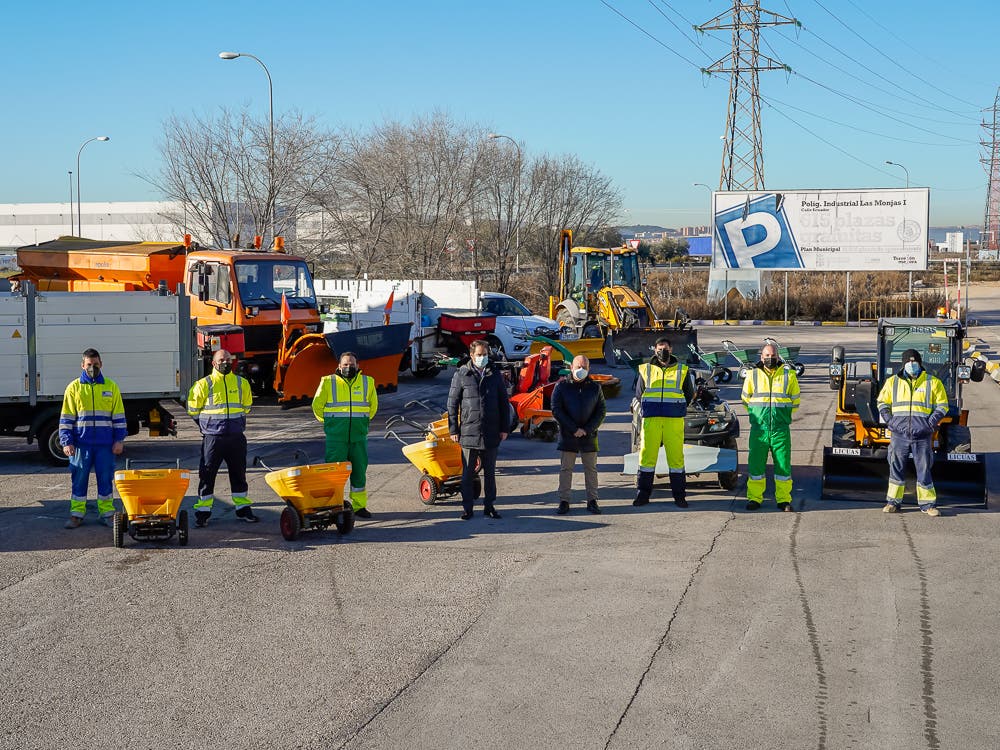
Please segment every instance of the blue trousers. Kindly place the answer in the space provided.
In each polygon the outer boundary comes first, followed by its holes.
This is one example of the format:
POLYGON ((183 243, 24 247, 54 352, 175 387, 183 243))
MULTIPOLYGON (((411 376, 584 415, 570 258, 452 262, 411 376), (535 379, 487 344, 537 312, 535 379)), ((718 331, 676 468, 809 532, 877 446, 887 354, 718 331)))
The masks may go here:
POLYGON ((464 511, 468 514, 472 512, 475 499, 474 489, 475 469, 478 458, 481 463, 482 471, 484 498, 484 510, 493 510, 497 494, 497 488, 495 476, 498 448, 480 449, 462 447, 462 465, 463 469, 460 486, 464 511))
POLYGON ((891 438, 888 455, 889 469, 889 480, 887 494, 887 501, 898 506, 902 502, 905 486, 905 474, 908 456, 912 453, 916 477, 916 485, 917 503, 922 510, 936 505, 936 492, 932 478, 931 469, 934 460, 932 442, 932 438, 911 439, 894 433, 891 438))
POLYGON ((72 489, 71 514, 80 517, 84 517, 90 474, 92 470, 96 473, 99 515, 107 515, 113 511, 112 499, 115 458, 112 452, 112 445, 96 447, 85 447, 77 446, 74 454, 70 459, 70 465, 72 489))

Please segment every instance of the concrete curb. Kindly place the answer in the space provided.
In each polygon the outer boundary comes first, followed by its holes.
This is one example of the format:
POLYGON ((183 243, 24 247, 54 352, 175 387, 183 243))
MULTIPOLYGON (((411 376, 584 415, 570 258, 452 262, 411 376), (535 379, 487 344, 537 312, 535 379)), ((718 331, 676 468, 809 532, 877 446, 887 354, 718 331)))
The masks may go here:
POLYGON ((872 327, 876 326, 876 321, 851 321, 847 323, 840 321, 817 321, 797 320, 785 322, 784 320, 722 320, 703 319, 690 321, 693 325, 714 326, 770 326, 791 327, 796 326, 857 327, 872 327))

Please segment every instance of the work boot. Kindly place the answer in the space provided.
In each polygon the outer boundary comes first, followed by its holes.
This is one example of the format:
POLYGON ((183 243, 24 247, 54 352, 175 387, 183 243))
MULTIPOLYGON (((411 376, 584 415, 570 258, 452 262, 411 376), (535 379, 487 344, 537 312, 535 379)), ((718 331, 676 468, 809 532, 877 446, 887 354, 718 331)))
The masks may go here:
POLYGON ((112 515, 107 515, 99 517, 99 523, 104 526, 109 527, 113 526, 113 520, 114 514, 110 514, 112 515))
POLYGON ((502 517, 493 507, 489 507, 484 509, 484 516, 494 519, 499 519, 502 517))
POLYGON ((243 506, 237 509, 235 513, 236 517, 248 523, 257 523, 260 519, 255 516, 250 506, 243 506))
POLYGON ((899 505, 891 502, 888 502, 882 509, 884 513, 895 513, 899 511, 899 505))
POLYGON ((790 502, 787 502, 778 504, 778 509, 783 512, 793 512, 792 506, 790 502))
POLYGON ((637 492, 636 497, 633 502, 633 506, 642 506, 649 503, 653 485, 654 474, 651 470, 647 472, 639 470, 637 477, 637 492))
POLYGON ((941 515, 939 510, 935 506, 931 506, 926 508, 921 508, 921 511, 925 514, 932 517, 937 517, 941 515))
POLYGON ((746 510, 751 511, 755 511, 761 508, 761 503, 757 501, 753 500, 749 500, 746 505, 746 510))
POLYGON ((593 514, 601 514, 601 510, 596 500, 592 500, 588 502, 586 507, 588 511, 593 514))
POLYGON ((66 523, 65 522, 64 528, 69 529, 74 529, 79 527, 82 523, 82 518, 75 516, 70 516, 66 523))
POLYGON ((206 526, 211 516, 211 511, 195 511, 195 527, 201 528, 206 526))
POLYGON ((354 510, 354 515, 359 518, 366 519, 371 519, 373 514, 364 507, 354 510))
POLYGON ((673 499, 675 505, 680 508, 688 508, 689 504, 686 499, 686 474, 682 473, 677 473, 671 472, 669 475, 670 486, 673 499))
POLYGON ((570 509, 570 505, 568 501, 560 501, 556 513, 559 515, 564 515, 569 513, 570 509))

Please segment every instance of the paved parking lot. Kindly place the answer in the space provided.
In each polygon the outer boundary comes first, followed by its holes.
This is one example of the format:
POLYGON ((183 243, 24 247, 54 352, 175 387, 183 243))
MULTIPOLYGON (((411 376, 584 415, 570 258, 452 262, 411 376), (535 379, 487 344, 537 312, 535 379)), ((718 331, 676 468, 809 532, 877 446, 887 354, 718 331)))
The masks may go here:
MULTIPOLYGON (((250 527, 219 511, 207 529, 192 529, 190 547, 147 543, 112 549, 110 530, 90 522, 75 531, 64 530, 70 479, 14 440, 0 442, 0 748, 123 747, 174 748, 621 747, 715 748, 989 748, 1000 731, 995 702, 1000 669, 993 629, 1000 595, 1000 565, 995 557, 999 517, 992 509, 951 509, 940 519, 925 518, 911 506, 897 517, 882 515, 879 503, 819 501, 821 449, 828 442, 835 405, 823 365, 834 342, 858 353, 873 347, 871 330, 794 328, 769 331, 785 343, 802 345, 806 367, 793 459, 795 514, 743 511, 743 484, 726 493, 709 477, 693 485, 691 508, 678 511, 660 490, 646 509, 631 508, 632 482, 618 473, 628 440, 628 395, 612 400, 600 458, 603 515, 554 516, 558 464, 554 445, 513 437, 501 448, 499 520, 460 521, 457 500, 425 508, 416 497, 417 473, 392 440, 371 437, 370 508, 377 515, 344 538, 329 530, 286 543, 277 529, 281 502, 263 482, 263 470, 252 470, 250 493, 263 522, 250 527)), ((250 450, 275 466, 290 463, 293 448, 322 459, 322 430, 308 411, 261 406, 251 415, 250 450)), ((196 467, 199 439, 191 424, 176 439, 129 439, 128 456, 196 467)), ((973 447, 989 451, 1000 420, 1000 386, 987 381, 973 385, 973 447)), ((381 420, 415 397, 443 403, 448 376, 429 381, 404 380, 398 393, 382 398, 381 420)), ((715 348, 722 337, 759 346, 763 328, 701 328, 702 347, 715 348)), ((1000 350, 996 327, 986 325, 972 332, 1000 350)), ((990 296, 981 317, 989 325, 996 316, 990 296)), ((998 493, 995 456, 990 456, 992 492, 998 493)), ((736 384, 722 392, 738 401, 736 384)))

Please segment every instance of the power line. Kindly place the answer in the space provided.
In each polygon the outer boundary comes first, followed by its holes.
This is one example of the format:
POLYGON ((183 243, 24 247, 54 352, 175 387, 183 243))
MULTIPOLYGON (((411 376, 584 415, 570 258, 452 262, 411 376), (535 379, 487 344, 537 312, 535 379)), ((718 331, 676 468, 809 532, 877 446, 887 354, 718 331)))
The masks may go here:
POLYGON ((892 141, 939 147, 960 147, 971 145, 972 142, 954 143, 939 143, 920 141, 902 138, 895 134, 889 134, 868 130, 849 123, 839 121, 771 97, 760 96, 766 101, 770 101, 772 107, 776 104, 819 118, 828 123, 858 131, 866 134, 888 139, 892 141))
MULTIPOLYGON (((653 0, 646 0, 650 5, 669 23, 688 41, 707 57, 711 60, 711 55, 694 39, 688 36, 653 0)), ((665 5, 676 13, 676 10, 663 0, 665 5)))
MULTIPOLYGON (((838 16, 832 12, 819 0, 812 0, 816 4, 845 28, 877 53, 912 77, 933 89, 955 100, 974 107, 976 105, 966 101, 924 79, 902 65, 897 61, 872 44, 854 29, 846 23, 838 16)), ((952 112, 956 114, 962 114, 957 112, 952 112)))
POLYGON ((605 0, 600 0, 600 2, 639 31, 657 44, 681 59, 696 69, 701 70, 701 66, 688 58, 665 43, 624 14, 605 0))
MULTIPOLYGON (((893 90, 882 87, 868 81, 858 78, 856 71, 850 71, 825 58, 806 46, 779 31, 779 35, 783 38, 824 63, 844 74, 881 92, 899 99, 905 102, 915 103, 922 107, 924 103, 920 103, 908 99, 900 95, 898 86, 893 90)), ((911 110, 903 111, 872 104, 873 107, 878 107, 914 118, 945 125, 963 125, 969 123, 943 120, 913 113, 911 110)), ((774 50, 769 43, 768 48, 774 50)))

